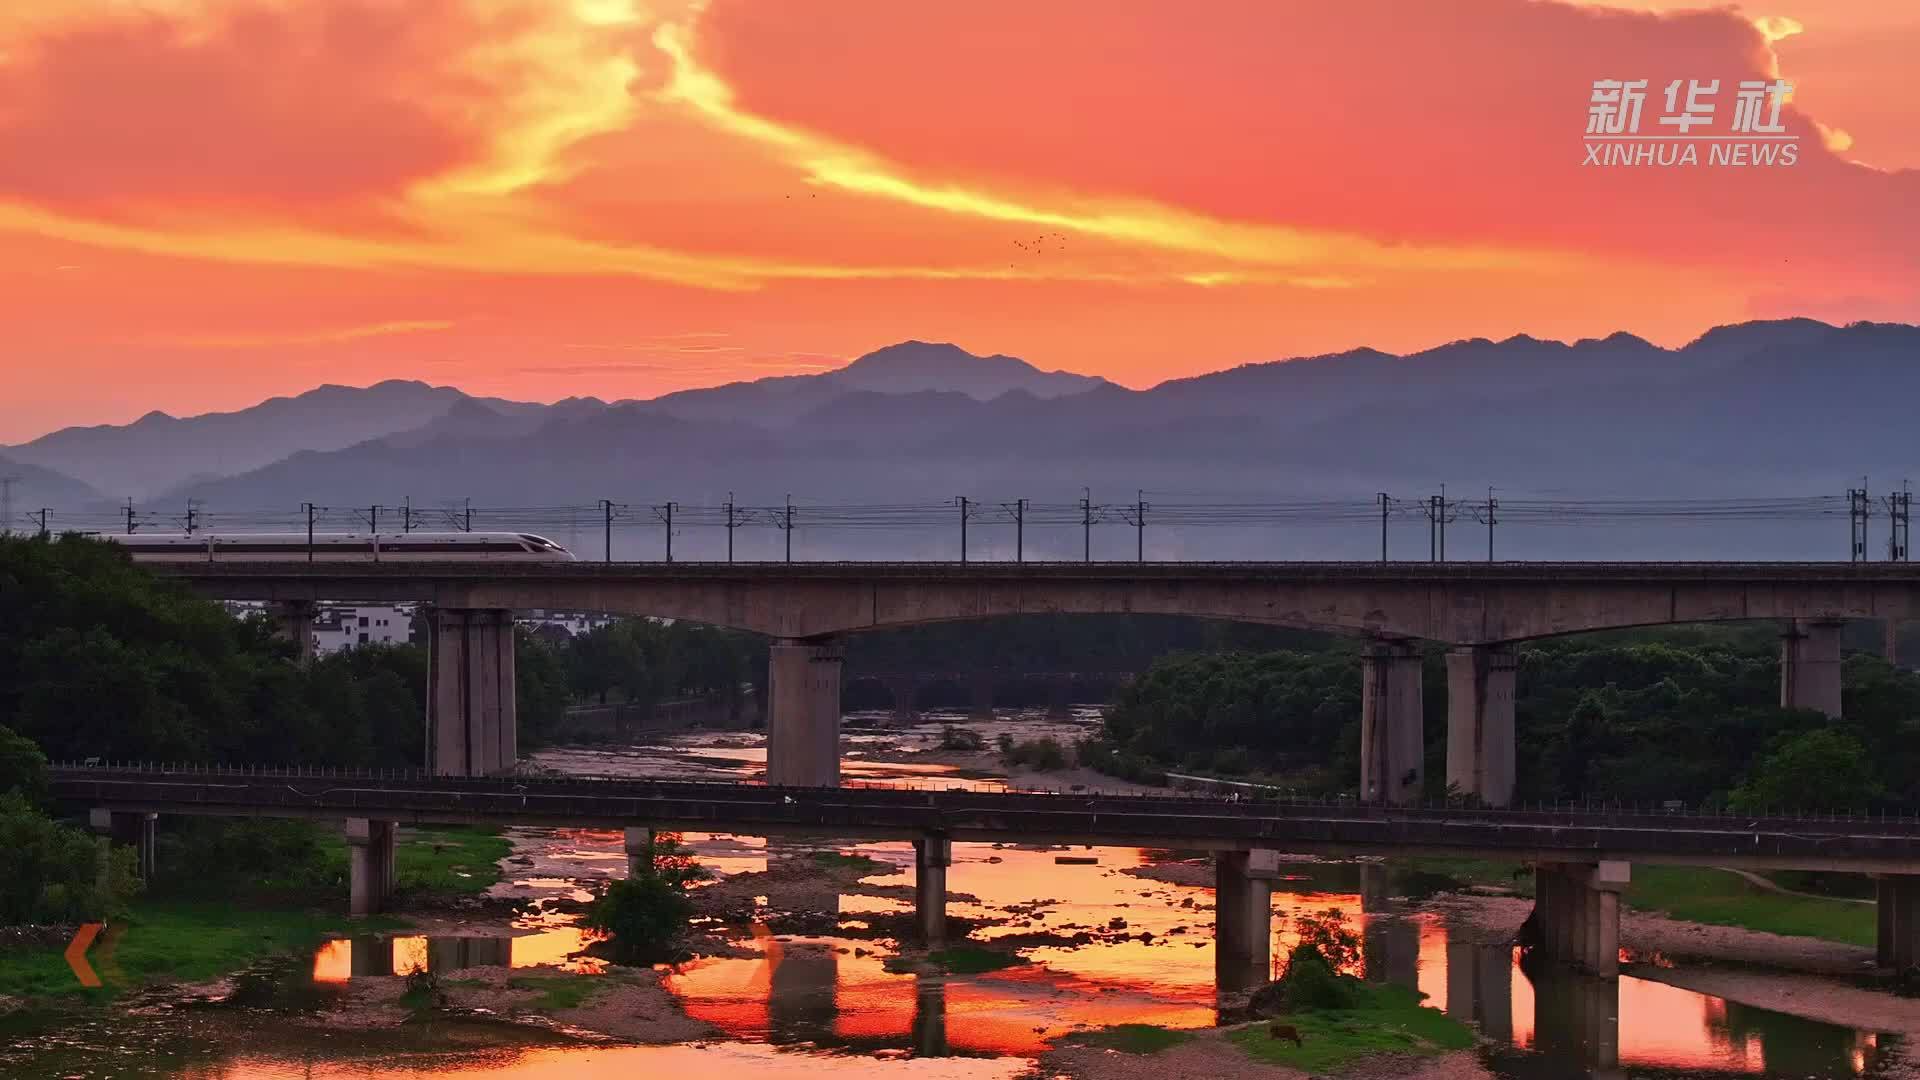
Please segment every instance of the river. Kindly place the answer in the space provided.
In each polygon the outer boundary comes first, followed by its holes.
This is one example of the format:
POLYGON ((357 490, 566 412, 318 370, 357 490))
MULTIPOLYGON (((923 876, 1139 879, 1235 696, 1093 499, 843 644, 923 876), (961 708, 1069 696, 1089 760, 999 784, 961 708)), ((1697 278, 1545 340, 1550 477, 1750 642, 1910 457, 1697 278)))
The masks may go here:
MULTIPOLYGON (((577 955, 587 940, 574 920, 594 881, 625 873, 620 834, 600 830, 518 830, 499 895, 530 899, 536 908, 507 927, 438 919, 428 932, 333 940, 298 962, 267 968, 217 1004, 155 1007, 131 1019, 103 1013, 58 1032, 0 1023, 0 1074, 30 1080, 71 1077, 268 1078, 553 1078, 693 1075, 992 1079, 1030 1074, 1050 1041, 1075 1031, 1128 1022, 1203 1029, 1217 1021, 1207 861, 1178 853, 1130 848, 954 844, 949 916, 981 940, 1015 946, 1024 963, 978 974, 945 974, 898 965, 887 926, 910 909, 911 846, 682 833, 683 847, 719 879, 705 889, 745 882, 753 916, 726 932, 732 953, 675 966, 660 981, 680 1011, 707 1031, 672 1045, 609 1045, 587 1033, 510 1027, 478 1017, 377 1031, 281 1022, 335 1005, 362 983, 425 968, 453 981, 461 970, 513 969, 608 979, 608 965, 577 955), (822 889, 819 850, 836 851, 860 872, 822 889)), ((1287 863, 1275 892, 1275 957, 1285 956, 1293 914, 1339 909, 1363 938, 1363 975, 1424 991, 1430 1004, 1477 1026, 1486 1041, 1480 1062, 1491 1075, 1519 1080, 1571 1077, 1877 1077, 1892 1059, 1898 1037, 1803 1020, 1627 974, 1615 984, 1520 965, 1514 948, 1486 942, 1416 902, 1433 883, 1385 862, 1287 863)), ((536 755, 536 764, 561 771, 610 775, 752 776, 765 762, 759 738, 735 733, 684 736, 647 748, 559 748, 536 755)), ((855 734, 848 759, 849 778, 992 786, 1003 781, 941 760, 912 760, 938 737, 938 721, 908 732, 855 734)), ((1069 736, 1078 722, 1003 721, 1026 733, 1045 723, 1069 736)))

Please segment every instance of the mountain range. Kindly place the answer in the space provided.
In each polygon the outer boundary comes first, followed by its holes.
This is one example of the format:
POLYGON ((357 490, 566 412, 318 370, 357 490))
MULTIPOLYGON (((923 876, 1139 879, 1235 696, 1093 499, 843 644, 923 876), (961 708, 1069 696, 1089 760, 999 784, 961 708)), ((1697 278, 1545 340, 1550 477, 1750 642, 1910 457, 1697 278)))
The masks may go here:
MULTIPOLYGON (((1403 356, 1370 349, 1252 364, 1134 391, 1096 378, 1042 370, 1012 356, 977 356, 952 345, 904 341, 819 375, 780 376, 623 402, 580 397, 546 405, 470 396, 452 388, 397 381, 361 388, 329 386, 234 412, 179 419, 155 412, 129 425, 69 428, 0 452, 19 483, 16 507, 135 496, 172 505, 196 498, 212 511, 400 502, 509 507, 548 530, 585 525, 539 521, 540 508, 597 504, 720 506, 731 495, 741 503, 937 503, 963 493, 996 505, 1024 496, 1050 506, 1074 502, 1088 486, 1098 501, 1135 502, 1141 488, 1166 505, 1259 498, 1367 498, 1382 490, 1412 501, 1451 483, 1454 491, 1662 497, 1840 493, 1866 475, 1896 487, 1920 459, 1909 414, 1920 397, 1920 326, 1863 323, 1840 327, 1798 318, 1720 327, 1675 350, 1624 333, 1567 343, 1525 337, 1463 340, 1403 356)), ((820 541, 837 555, 938 546, 946 539, 883 537, 869 524, 820 541)), ((1269 549, 1272 528, 1212 532, 1205 541, 1233 555, 1269 549)), ((1325 545, 1313 523, 1288 532, 1288 544, 1315 555, 1353 545, 1351 523, 1325 545)), ((1617 531, 1612 540, 1581 533, 1595 558, 1642 551, 1646 537, 1617 531)), ((1036 519, 1033 542, 1077 549, 1079 529, 1036 519)), ((1727 558, 1759 541, 1736 525, 1707 540, 1727 558)), ((1396 521, 1396 527, 1424 546, 1426 525, 1396 521)), ((659 544, 630 525, 633 545, 659 544)))

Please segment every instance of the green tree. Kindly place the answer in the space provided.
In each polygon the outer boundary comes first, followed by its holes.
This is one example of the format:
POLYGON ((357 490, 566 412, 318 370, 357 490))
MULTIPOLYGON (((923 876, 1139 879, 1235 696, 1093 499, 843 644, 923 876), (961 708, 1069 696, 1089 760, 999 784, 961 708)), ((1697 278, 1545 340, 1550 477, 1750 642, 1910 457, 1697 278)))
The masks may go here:
POLYGON ((515 660, 516 709, 522 745, 537 746, 545 742, 563 721, 570 696, 566 663, 561 654, 537 636, 522 628, 516 628, 515 660))
POLYGON ((114 849, 79 830, 59 825, 28 804, 18 793, 0 794, 0 851, 6 852, 6 873, 0 875, 0 925, 8 925, 99 920, 123 910, 125 902, 140 889, 133 850, 126 848, 114 849))
POLYGON ((705 874, 682 850, 673 834, 656 835, 653 860, 625 879, 613 880, 590 904, 582 920, 584 926, 605 935, 605 946, 620 963, 643 964, 672 960, 694 910, 687 888, 705 874))
POLYGON ((1728 806, 1745 813, 1867 807, 1880 799, 1882 791, 1866 748, 1854 736, 1823 728, 1783 739, 1756 767, 1750 777, 1730 794, 1728 806))
POLYGON ((29 805, 42 805, 46 801, 49 783, 47 758, 35 742, 4 727, 0 727, 0 795, 9 794, 17 795, 29 805))

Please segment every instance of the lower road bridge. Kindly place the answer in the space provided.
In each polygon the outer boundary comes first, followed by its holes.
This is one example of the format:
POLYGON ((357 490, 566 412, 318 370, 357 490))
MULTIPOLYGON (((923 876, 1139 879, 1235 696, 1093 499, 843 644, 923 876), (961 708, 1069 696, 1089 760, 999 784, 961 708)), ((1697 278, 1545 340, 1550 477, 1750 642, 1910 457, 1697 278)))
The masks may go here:
POLYGON ((875 786, 800 788, 736 783, 528 777, 456 778, 419 773, 60 766, 53 770, 53 795, 69 805, 88 808, 97 826, 150 849, 155 814, 343 818, 351 853, 351 910, 376 912, 391 890, 394 827, 398 823, 474 823, 600 827, 626 830, 630 860, 649 858, 653 828, 764 835, 790 834, 908 840, 916 846, 916 891, 921 928, 930 941, 944 937, 946 877, 953 842, 1004 841, 1142 846, 1212 851, 1216 867, 1216 941, 1223 984, 1241 985, 1268 972, 1272 884, 1282 852, 1336 856, 1434 854, 1527 861, 1536 865, 1536 922, 1544 952, 1604 977, 1617 974, 1619 901, 1634 862, 1867 872, 1880 875, 1880 959, 1900 969, 1920 964, 1920 818, 1738 816, 1592 807, 1493 809, 1096 793, 994 792, 875 786))

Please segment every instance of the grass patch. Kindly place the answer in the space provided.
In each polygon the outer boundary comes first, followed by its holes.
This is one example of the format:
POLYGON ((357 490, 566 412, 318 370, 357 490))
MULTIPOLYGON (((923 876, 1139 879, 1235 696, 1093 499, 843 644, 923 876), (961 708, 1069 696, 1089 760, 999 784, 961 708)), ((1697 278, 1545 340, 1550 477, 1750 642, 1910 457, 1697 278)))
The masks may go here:
POLYGON ((1195 1037, 1191 1031, 1167 1028, 1150 1024, 1128 1023, 1089 1032, 1075 1040, 1091 1045, 1137 1055, 1155 1054, 1186 1042, 1195 1037))
POLYGON ((395 851, 395 870, 397 886, 402 889, 419 889, 438 892, 481 893, 501 879, 500 862, 511 853, 511 843, 495 828, 471 826, 440 826, 402 834, 395 851))
POLYGON ((1231 1032, 1229 1038, 1254 1060, 1318 1073, 1339 1068, 1365 1057, 1385 1053, 1434 1054, 1471 1047, 1476 1043, 1470 1028, 1439 1011, 1422 1005, 1419 993, 1400 986, 1364 984, 1362 1003, 1351 1009, 1302 1011, 1279 1018, 1278 1023, 1293 1025, 1301 1035, 1302 1045, 1271 1037, 1267 1021, 1231 1032))
POLYGON ((600 977, 557 975, 553 976, 526 976, 509 978, 507 985, 513 989, 537 991, 543 996, 534 1004, 540 1009, 563 1010, 579 1007, 601 988, 600 977))
POLYGON ((359 919, 321 911, 238 907, 224 901, 159 898, 138 898, 115 932, 95 944, 87 957, 105 985, 93 991, 80 986, 59 951, 8 953, 0 964, 0 993, 28 997, 56 997, 105 1001, 124 991, 155 983, 204 981, 242 969, 262 958, 316 947, 325 937, 351 929, 360 933, 405 927, 403 920, 359 919))
MULTIPOLYGON (((412 890, 443 893, 481 893, 501 879, 500 861, 511 853, 511 844, 496 827, 445 825, 429 827, 408 827, 396 840, 395 861, 396 888, 403 891, 412 890)), ((330 830, 322 842, 323 856, 343 881, 347 872, 347 845, 337 830, 330 830)))
POLYGON ((1013 954, 964 945, 929 952, 927 959, 949 974, 981 974, 1029 963, 1026 958, 1013 954))
POLYGON ((1714 925, 1731 926, 1792 936, 1801 936, 1871 947, 1876 943, 1877 915, 1873 905, 1786 895, 1761 888, 1736 875, 1708 867, 1636 866, 1626 899, 1629 905, 1640 910, 1661 912, 1673 918, 1714 925))
POLYGON ((826 870, 845 870, 855 872, 862 876, 872 875, 882 872, 892 872, 891 866, 862 854, 833 851, 816 851, 810 856, 816 865, 826 870))
POLYGON ((1448 879, 1461 885, 1490 887, 1512 890, 1516 895, 1532 896, 1534 879, 1532 872, 1514 873, 1523 866, 1519 862, 1479 859, 1424 856, 1394 859, 1392 865, 1402 868, 1413 876, 1448 879))

